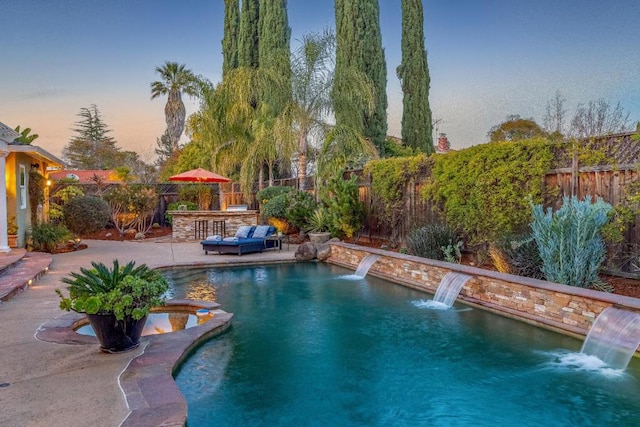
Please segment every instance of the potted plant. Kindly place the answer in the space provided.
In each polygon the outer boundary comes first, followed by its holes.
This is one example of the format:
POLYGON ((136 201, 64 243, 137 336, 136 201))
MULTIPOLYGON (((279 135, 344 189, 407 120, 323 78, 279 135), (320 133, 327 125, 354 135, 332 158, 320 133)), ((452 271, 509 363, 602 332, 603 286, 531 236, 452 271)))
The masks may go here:
POLYGON ((327 241, 331 238, 330 227, 331 223, 329 213, 323 208, 317 208, 309 218, 307 222, 307 231, 311 242, 318 243, 323 243, 327 241))
POLYGON ((126 351, 137 347, 148 313, 152 307, 164 305, 169 282, 158 272, 151 269, 145 264, 136 267, 133 261, 121 267, 116 259, 111 269, 102 263, 92 262, 92 269, 80 268, 80 272, 74 272, 61 280, 68 285, 69 297, 64 296, 60 290, 55 290, 61 299, 60 308, 67 311, 71 310, 86 314, 100 342, 102 351, 113 353, 126 351))
POLYGON ((9 218, 7 226, 7 231, 8 243, 9 247, 13 248, 17 248, 17 243, 18 225, 17 225, 15 216, 13 216, 9 218))

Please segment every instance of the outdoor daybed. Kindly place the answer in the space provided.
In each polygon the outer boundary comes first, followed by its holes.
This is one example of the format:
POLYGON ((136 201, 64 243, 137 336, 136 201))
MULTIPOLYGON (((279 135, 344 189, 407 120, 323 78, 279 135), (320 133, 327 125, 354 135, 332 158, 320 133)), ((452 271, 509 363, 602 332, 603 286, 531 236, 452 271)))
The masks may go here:
POLYGON ((210 251, 216 251, 220 254, 237 254, 239 255, 256 252, 261 252, 265 249, 273 248, 277 248, 277 241, 268 239, 269 236, 273 235, 276 231, 276 227, 265 225, 258 226, 240 226, 234 237, 223 238, 220 236, 210 236, 206 239, 200 242, 206 255, 210 251))

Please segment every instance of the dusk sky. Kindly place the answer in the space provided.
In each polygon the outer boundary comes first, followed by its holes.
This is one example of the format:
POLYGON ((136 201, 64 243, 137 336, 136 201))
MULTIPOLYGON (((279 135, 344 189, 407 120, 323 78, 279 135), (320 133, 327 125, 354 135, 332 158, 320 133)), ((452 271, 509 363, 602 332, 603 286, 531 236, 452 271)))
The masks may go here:
MULTIPOLYGON (((29 127, 41 137, 34 143, 58 156, 73 134, 72 129, 81 108, 96 104, 121 149, 137 151, 144 161, 152 161, 157 139, 165 130, 164 113, 165 98, 150 100, 150 83, 158 79, 154 68, 168 61, 183 63, 190 69, 216 83, 221 79, 224 0, 0 0, 2 61, 0 67, 0 121, 9 126, 29 127)), ((566 99, 569 119, 578 104, 602 98, 614 105, 619 101, 635 124, 640 117, 640 0, 424 0, 425 36, 431 80, 430 103, 434 116, 442 120, 438 131, 446 132, 454 150, 486 142, 488 129, 514 113, 541 123, 545 105, 559 89, 566 99)), ((394 70, 400 63, 401 12, 399 0, 380 0, 382 40, 387 62, 389 135, 400 136, 402 93, 394 70)), ((293 50, 304 33, 334 26, 333 0, 288 0, 293 50)), ((188 114, 197 110, 197 101, 184 98, 188 114)))

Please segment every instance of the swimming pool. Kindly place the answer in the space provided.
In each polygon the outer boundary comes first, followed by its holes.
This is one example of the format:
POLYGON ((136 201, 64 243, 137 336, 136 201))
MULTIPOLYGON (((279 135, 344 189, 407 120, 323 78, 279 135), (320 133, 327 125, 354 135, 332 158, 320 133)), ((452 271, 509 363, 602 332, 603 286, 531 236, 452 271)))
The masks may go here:
MULTIPOLYGON (((322 264, 299 264, 190 271, 190 284, 177 284, 173 291, 176 298, 203 294, 216 299, 225 311, 234 313, 231 331, 202 345, 181 367, 175 378, 188 403, 188 426, 227 425, 320 425, 363 426, 383 425, 476 426, 512 425, 541 426, 640 425, 640 370, 635 359, 624 373, 593 365, 578 354, 582 341, 456 303, 451 310, 427 310, 418 302, 431 296, 372 277, 352 281, 347 270, 322 264)), ((172 282, 182 273, 166 272, 172 282)))

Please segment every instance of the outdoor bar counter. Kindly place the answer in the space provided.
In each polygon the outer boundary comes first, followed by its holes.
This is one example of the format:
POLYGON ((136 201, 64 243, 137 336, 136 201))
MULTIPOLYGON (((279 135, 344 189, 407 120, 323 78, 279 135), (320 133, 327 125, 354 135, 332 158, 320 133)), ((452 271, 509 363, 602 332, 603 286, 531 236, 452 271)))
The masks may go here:
POLYGON ((258 211, 254 210, 174 210, 166 212, 173 216, 172 231, 172 239, 184 241, 203 240, 208 236, 217 234, 223 237, 233 236, 240 225, 257 225, 259 217, 258 211))

